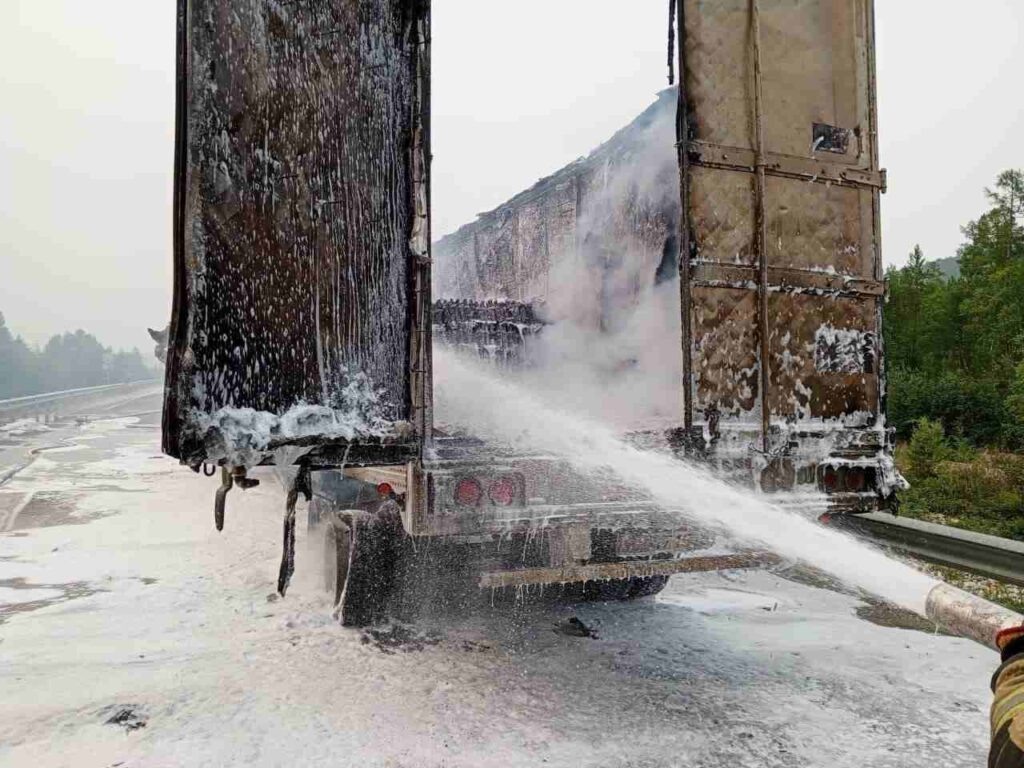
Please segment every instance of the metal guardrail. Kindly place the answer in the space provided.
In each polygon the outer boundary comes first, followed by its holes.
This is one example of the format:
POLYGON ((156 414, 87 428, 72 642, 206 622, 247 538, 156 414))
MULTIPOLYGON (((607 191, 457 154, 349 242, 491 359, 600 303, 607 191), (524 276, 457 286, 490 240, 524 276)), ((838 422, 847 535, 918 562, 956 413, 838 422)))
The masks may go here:
POLYGON ((112 395, 130 392, 135 389, 161 384, 159 379, 153 379, 44 393, 8 399, 0 400, 0 423, 28 417, 29 418, 57 413, 59 407, 61 411, 77 404, 83 404, 112 395))
POLYGON ((70 389, 52 392, 35 394, 0 400, 0 410, 7 408, 65 398, 82 394, 101 392, 108 390, 113 390, 139 383, 141 381, 129 382, 70 389))
POLYGON ((886 513, 876 512, 866 514, 833 516, 830 521, 857 533, 886 543, 900 550, 929 562, 972 572, 985 577, 1024 586, 1024 542, 1017 541, 909 518, 899 517, 886 513))

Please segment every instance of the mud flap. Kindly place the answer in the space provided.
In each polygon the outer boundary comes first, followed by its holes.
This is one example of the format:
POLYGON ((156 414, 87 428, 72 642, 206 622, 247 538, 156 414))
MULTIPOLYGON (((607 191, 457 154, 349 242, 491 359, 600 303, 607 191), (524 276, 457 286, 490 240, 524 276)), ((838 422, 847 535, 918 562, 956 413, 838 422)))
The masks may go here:
POLYGON ((294 572, 295 550, 295 526, 296 506, 299 494, 302 493, 308 503, 312 498, 308 466, 299 468, 296 476, 287 491, 286 508, 283 525, 282 559, 279 571, 278 586, 278 593, 284 598, 294 572))
POLYGON ((354 514, 351 525, 351 542, 346 580, 338 607, 338 616, 343 626, 358 627, 370 625, 386 618, 396 590, 404 535, 400 515, 396 509, 385 507, 378 514, 354 514))

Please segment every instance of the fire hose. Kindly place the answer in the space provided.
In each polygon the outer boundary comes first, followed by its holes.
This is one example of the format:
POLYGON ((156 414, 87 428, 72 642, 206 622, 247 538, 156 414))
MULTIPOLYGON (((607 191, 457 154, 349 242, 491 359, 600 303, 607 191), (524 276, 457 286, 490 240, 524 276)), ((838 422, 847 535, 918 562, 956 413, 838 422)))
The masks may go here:
POLYGON ((928 593, 925 608, 926 615, 938 625, 954 634, 977 641, 1000 652, 1001 663, 992 678, 991 687, 994 695, 991 711, 991 744, 988 768, 1024 768, 1024 617, 981 598, 942 582, 928 593))

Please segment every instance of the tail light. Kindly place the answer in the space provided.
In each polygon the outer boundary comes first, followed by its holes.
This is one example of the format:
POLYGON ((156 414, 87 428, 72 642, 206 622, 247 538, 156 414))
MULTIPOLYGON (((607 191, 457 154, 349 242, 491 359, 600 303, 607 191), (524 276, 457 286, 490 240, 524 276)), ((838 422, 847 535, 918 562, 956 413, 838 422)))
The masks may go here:
POLYGON ((511 477, 500 477, 491 484, 489 491, 490 500, 496 505, 501 506, 508 506, 512 505, 516 497, 516 483, 511 477))
POLYGON ((851 466, 842 466, 838 467, 826 466, 821 473, 821 488, 828 494, 844 492, 849 493, 863 493, 873 481, 874 471, 871 467, 851 466))
POLYGON ((848 492, 859 493, 863 491, 867 484, 866 471, 860 467, 849 467, 845 474, 845 487, 848 492))
POLYGON ((483 491, 480 483, 475 478, 463 478, 457 483, 454 493, 454 498, 457 503, 463 506, 478 506, 483 495, 483 491))
POLYGON ((376 490, 380 498, 385 499, 390 498, 393 493, 393 488, 388 482, 383 482, 377 485, 376 490))
POLYGON ((822 484, 823 490, 827 493, 836 493, 840 488, 840 476, 838 471, 835 467, 827 466, 824 470, 822 476, 822 484))

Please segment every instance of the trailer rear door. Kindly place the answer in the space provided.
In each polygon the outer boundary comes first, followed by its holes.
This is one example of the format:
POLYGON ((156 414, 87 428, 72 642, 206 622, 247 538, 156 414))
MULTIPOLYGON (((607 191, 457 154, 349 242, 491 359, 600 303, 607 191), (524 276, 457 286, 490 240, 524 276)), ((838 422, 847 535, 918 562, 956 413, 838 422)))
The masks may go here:
POLYGON ((429 305, 427 156, 428 0, 178 0, 178 108, 174 220, 175 289, 168 358, 163 450, 187 463, 267 460, 270 449, 293 444, 310 448, 327 463, 345 457, 350 464, 398 463, 414 454, 429 425, 429 305))
POLYGON ((879 194, 886 182, 878 164, 873 51, 873 0, 680 0, 681 80, 680 147, 686 222, 683 239, 683 314, 687 425, 708 418, 755 424, 768 451, 770 426, 785 422, 870 426, 882 410, 880 315, 883 293, 879 241, 879 194))

